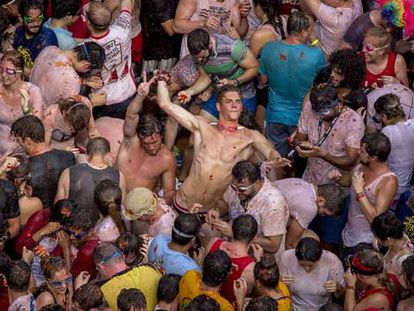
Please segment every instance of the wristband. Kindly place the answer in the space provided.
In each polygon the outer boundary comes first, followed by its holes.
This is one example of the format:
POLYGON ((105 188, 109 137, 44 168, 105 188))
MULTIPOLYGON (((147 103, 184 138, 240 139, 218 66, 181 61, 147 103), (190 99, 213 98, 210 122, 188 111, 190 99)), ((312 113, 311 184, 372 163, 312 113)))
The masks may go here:
POLYGON ((346 290, 351 290, 355 291, 355 286, 352 286, 346 285, 346 290))
POLYGON ((357 193, 356 198, 357 201, 359 202, 361 199, 365 197, 365 193, 357 193))
POLYGON ((319 42, 319 40, 318 39, 315 39, 311 42, 311 46, 316 46, 319 42))
POLYGON ((234 80, 236 81, 236 85, 238 88, 241 84, 241 83, 238 78, 234 80))

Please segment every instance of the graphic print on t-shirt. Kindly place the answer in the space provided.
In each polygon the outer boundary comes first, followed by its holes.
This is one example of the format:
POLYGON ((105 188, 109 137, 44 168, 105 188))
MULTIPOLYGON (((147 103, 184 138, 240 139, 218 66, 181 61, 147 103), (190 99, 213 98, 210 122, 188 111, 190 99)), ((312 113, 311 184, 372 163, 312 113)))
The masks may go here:
POLYGON ((225 27, 229 20, 231 15, 231 11, 224 7, 218 6, 211 6, 207 9, 204 9, 200 10, 199 16, 206 19, 211 15, 217 17, 219 20, 221 28, 225 27))

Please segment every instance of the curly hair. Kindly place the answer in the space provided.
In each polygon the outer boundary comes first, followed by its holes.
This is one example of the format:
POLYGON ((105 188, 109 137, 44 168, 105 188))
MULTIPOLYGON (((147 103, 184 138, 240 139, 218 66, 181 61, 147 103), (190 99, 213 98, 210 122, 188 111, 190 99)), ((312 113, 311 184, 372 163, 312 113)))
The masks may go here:
POLYGON ((357 52, 352 49, 344 49, 335 52, 330 56, 329 61, 331 65, 332 69, 337 70, 342 76, 343 74, 344 79, 341 83, 341 86, 349 88, 353 90, 361 88, 365 79, 366 71, 365 64, 363 58, 359 56, 357 52))
POLYGON ((215 287, 220 285, 224 283, 228 276, 230 272, 231 268, 231 260, 229 256, 225 252, 221 250, 217 250, 208 254, 205 258, 203 266, 203 271, 202 280, 204 284, 215 287))
POLYGON ((279 282, 280 273, 277 265, 276 260, 273 255, 267 254, 260 259, 260 261, 255 264, 254 270, 254 274, 255 280, 259 281, 262 284, 266 287, 271 288, 276 288, 279 282))

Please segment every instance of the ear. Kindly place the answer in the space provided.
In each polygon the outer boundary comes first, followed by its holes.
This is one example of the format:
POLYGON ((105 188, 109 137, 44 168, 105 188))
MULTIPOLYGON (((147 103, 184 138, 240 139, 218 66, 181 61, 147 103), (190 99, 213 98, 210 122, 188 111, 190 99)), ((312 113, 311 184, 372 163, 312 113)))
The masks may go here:
POLYGON ((220 103, 218 102, 216 102, 216 107, 219 113, 221 110, 220 103))
POLYGON ((326 199, 322 197, 317 195, 316 202, 317 207, 324 207, 326 203, 326 199))

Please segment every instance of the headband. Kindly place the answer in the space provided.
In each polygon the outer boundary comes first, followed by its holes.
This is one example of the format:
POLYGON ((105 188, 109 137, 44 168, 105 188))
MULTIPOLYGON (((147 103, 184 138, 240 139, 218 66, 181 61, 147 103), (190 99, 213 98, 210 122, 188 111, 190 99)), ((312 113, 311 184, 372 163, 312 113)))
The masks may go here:
POLYGON ((378 269, 371 268, 364 265, 359 261, 359 256, 358 254, 353 257, 351 265, 352 267, 352 271, 353 269, 356 273, 369 276, 378 274, 383 272, 383 268, 382 266, 377 268, 378 269))
POLYGON ((196 235, 191 235, 184 233, 180 231, 174 227, 172 229, 174 233, 184 238, 188 238, 190 239, 194 237, 196 235))
POLYGON ((69 112, 76 107, 79 106, 83 105, 86 106, 84 103, 80 102, 79 102, 75 104, 70 107, 67 111, 68 112, 69 112))

